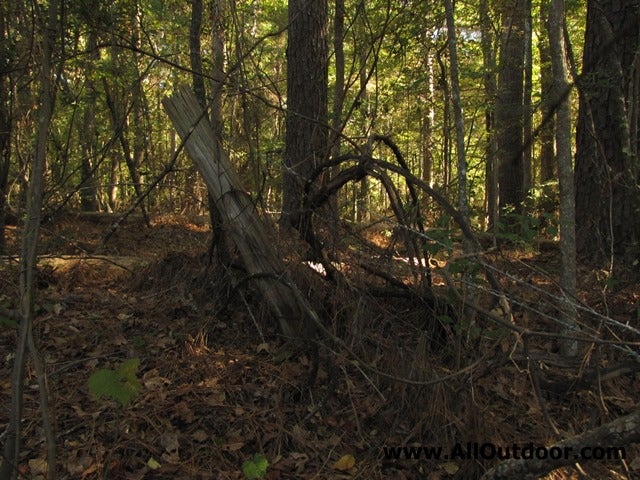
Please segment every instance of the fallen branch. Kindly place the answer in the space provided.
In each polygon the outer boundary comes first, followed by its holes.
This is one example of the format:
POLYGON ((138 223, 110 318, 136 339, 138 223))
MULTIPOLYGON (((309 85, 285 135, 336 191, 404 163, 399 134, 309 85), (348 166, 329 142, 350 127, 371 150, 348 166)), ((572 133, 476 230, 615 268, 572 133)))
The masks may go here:
POLYGON ((512 459, 504 461, 489 470, 482 476, 480 480, 531 480, 543 476, 556 469, 590 460, 585 457, 580 457, 581 449, 587 447, 620 448, 619 453, 624 453, 624 448, 632 444, 640 441, 640 408, 629 415, 621 417, 599 427, 546 448, 546 452, 558 452, 569 453, 557 459, 550 458, 512 459))

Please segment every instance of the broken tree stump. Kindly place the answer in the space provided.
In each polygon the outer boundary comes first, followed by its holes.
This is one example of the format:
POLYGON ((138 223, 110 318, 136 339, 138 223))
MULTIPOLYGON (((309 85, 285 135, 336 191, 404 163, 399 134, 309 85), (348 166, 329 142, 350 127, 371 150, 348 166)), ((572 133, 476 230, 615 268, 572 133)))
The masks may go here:
POLYGON ((282 261, 278 257, 273 246, 276 240, 274 230, 260 218, 248 194, 242 187, 241 181, 221 146, 221 139, 217 138, 206 115, 193 92, 187 87, 182 87, 171 96, 163 100, 164 107, 204 180, 211 196, 222 216, 223 228, 237 248, 251 280, 255 283, 273 315, 278 319, 282 333, 286 336, 295 339, 308 338, 318 321, 315 313, 290 279, 282 261))

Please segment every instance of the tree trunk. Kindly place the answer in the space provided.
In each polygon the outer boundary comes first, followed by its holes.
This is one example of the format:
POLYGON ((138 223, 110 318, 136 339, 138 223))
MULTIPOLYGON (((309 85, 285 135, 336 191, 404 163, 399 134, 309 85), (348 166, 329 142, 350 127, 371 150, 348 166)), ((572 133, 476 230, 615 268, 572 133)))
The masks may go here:
POLYGON ((288 13, 289 22, 287 54, 287 105, 283 184, 283 200, 281 225, 296 227, 305 238, 307 226, 302 224, 308 219, 301 213, 305 184, 312 171, 327 159, 328 137, 327 125, 328 79, 327 0, 289 0, 288 13))
MULTIPOLYGON (((465 150, 465 137, 463 113, 460 95, 459 74, 454 12, 452 0, 445 0, 446 19, 450 61, 450 70, 452 97, 452 101, 454 113, 456 140, 457 168, 458 192, 458 208, 462 216, 468 221, 469 210, 468 206, 467 177, 467 164, 465 150)), ((467 247, 468 243, 463 243, 467 247)))
POLYGON ((424 60, 425 76, 425 83, 426 87, 423 102, 424 108, 421 112, 421 123, 420 127, 421 141, 421 178, 425 183, 431 187, 433 186, 433 180, 434 158, 432 149, 435 112, 433 107, 435 95, 435 88, 432 53, 430 50, 426 52, 424 60))
POLYGON ((193 93, 186 87, 163 101, 166 110, 183 140, 190 155, 196 164, 205 181, 218 210, 221 214, 223 223, 231 241, 236 246, 251 280, 256 283, 275 318, 279 321, 281 330, 285 336, 295 339, 308 339, 318 320, 316 315, 311 309, 287 276, 286 272, 273 247, 276 241, 275 237, 268 225, 261 221, 249 196, 243 189, 239 178, 221 147, 220 143, 193 93))
MULTIPOLYGON (((532 33, 531 0, 525 0, 524 13, 524 72, 523 95, 523 169, 523 196, 529 195, 533 180, 532 170, 533 148, 532 127, 533 111, 532 102, 533 76, 532 33)), ((527 204, 524 205, 526 210, 527 204)))
POLYGON ((36 139, 28 187, 26 218, 22 236, 21 251, 20 286, 20 324, 16 351, 11 380, 11 412, 0 465, 0 478, 4 480, 17 480, 20 460, 24 384, 27 350, 37 373, 44 433, 46 438, 48 471, 46 478, 50 480, 56 478, 56 447, 52 421, 48 404, 48 395, 42 362, 33 337, 33 324, 35 313, 36 275, 37 252, 43 200, 48 138, 55 100, 55 95, 52 83, 53 76, 52 61, 55 37, 58 32, 58 2, 53 0, 48 4, 47 17, 40 34, 41 51, 40 66, 40 93, 36 139))
MULTIPOLYGON (((331 124, 332 128, 330 146, 331 144, 331 157, 336 158, 340 156, 342 140, 341 138, 343 127, 343 111, 345 95, 345 62, 344 47, 345 31, 344 27, 345 13, 345 7, 344 0, 335 0, 334 10, 333 35, 333 44, 335 63, 335 79, 333 91, 333 96, 331 124)), ((339 220, 339 198, 340 190, 332 195, 328 202, 329 218, 329 228, 333 244, 336 246, 340 239, 338 228, 339 220)), ((335 175, 335 171, 331 170, 327 182, 335 175)))
MULTIPOLYGON (((539 129, 538 141, 540 145, 539 160, 540 167, 539 174, 539 183, 543 185, 557 179, 557 166, 555 158, 555 140, 554 136, 555 126, 555 116, 552 111, 555 99, 551 94, 554 90, 553 83, 553 73, 549 41, 547 35, 539 35, 538 46, 540 61, 540 89, 541 93, 540 106, 540 111, 542 118, 547 122, 539 129)), ((540 7, 540 18, 543 23, 547 21, 549 16, 550 0, 542 0, 540 7)))
POLYGON ((495 121, 494 109, 497 91, 495 69, 496 69, 494 43, 488 0, 481 0, 480 5, 481 39, 481 43, 483 58, 483 82, 486 106, 485 111, 485 133, 487 138, 485 143, 486 173, 485 187, 486 191, 487 225, 487 230, 492 230, 498 220, 498 189, 496 147, 496 143, 494 127, 495 121))
POLYGON ((81 175, 81 185, 80 189, 81 207, 83 211, 94 212, 98 210, 98 193, 93 164, 96 156, 97 146, 96 105, 97 94, 96 87, 93 80, 94 76, 94 67, 99 59, 99 52, 97 46, 97 31, 93 28, 89 31, 87 40, 88 60, 85 65, 86 85, 87 94, 84 104, 83 124, 80 133, 80 142, 82 146, 81 175))
POLYGON ((636 255, 640 227, 637 154, 640 135, 637 123, 632 122, 632 112, 638 109, 638 97, 629 98, 629 86, 633 85, 640 45, 638 37, 640 0, 629 0, 622 2, 615 0, 590 0, 588 4, 582 76, 579 85, 581 93, 577 126, 576 165, 576 202, 577 248, 579 253, 591 259, 613 258, 627 253, 636 255))
POLYGON ((5 233, 6 211, 6 204, 11 145, 11 131, 12 127, 11 108, 9 94, 11 90, 11 78, 9 72, 11 69, 9 59, 5 59, 4 55, 9 53, 8 40, 7 9, 7 3, 4 2, 0 7, 0 56, 0 61, 5 67, 0 70, 0 255, 6 254, 6 238, 5 233))
POLYGON ((524 135, 523 126, 525 39, 526 0, 512 0, 505 3, 507 8, 502 15, 500 62, 495 112, 498 164, 499 198, 500 215, 510 210, 520 215, 524 199, 524 135))
MULTIPOLYGON (((564 293, 565 299, 562 306, 563 333, 567 335, 574 334, 577 328, 576 319, 575 297, 576 293, 576 250, 574 178, 572 165, 571 132, 571 117, 570 100, 566 94, 569 87, 569 82, 566 61, 566 52, 563 34, 563 27, 565 8, 564 0, 552 0, 549 15, 548 26, 550 49, 553 69, 555 98, 559 99, 556 111, 556 141, 560 194, 560 244, 562 265, 560 283, 564 293)), ((561 350, 564 355, 573 356, 577 354, 577 341, 569 339, 562 339, 561 350)))
POLYGON ((444 62, 442 58, 442 54, 446 45, 438 50, 436 56, 440 69, 439 87, 442 89, 443 115, 442 126, 442 191, 448 195, 451 176, 451 154, 452 150, 451 129, 451 113, 450 98, 451 98, 449 82, 447 78, 447 70, 444 62))

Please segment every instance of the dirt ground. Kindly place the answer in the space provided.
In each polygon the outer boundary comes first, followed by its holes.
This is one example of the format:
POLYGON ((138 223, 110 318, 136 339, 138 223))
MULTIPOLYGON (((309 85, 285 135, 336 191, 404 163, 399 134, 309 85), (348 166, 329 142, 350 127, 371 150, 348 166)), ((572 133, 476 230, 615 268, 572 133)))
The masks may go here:
MULTIPOLYGON (((156 217, 148 228, 138 216, 125 221, 105 246, 100 244, 116 217, 68 213, 43 226, 38 281, 38 311, 34 333, 46 365, 58 445, 60 479, 244 479, 248 478, 285 479, 473 479, 498 462, 494 459, 472 458, 427 459, 385 458, 385 447, 444 447, 477 443, 497 446, 553 444, 634 410, 640 379, 635 372, 606 376, 585 383, 591 374, 628 361, 630 357, 610 345, 580 345, 580 357, 570 365, 557 356, 557 339, 537 336, 526 345, 535 368, 522 357, 523 345, 513 334, 476 317, 457 317, 420 297, 377 295, 381 283, 353 267, 362 251, 348 244, 341 255, 345 284, 332 285, 303 264, 285 241, 279 247, 298 285, 343 344, 319 339, 320 366, 315 384, 307 386, 313 356, 300 351, 288 356, 281 354, 284 342, 255 290, 249 285, 236 286, 243 274, 232 262, 225 270, 207 255, 211 238, 206 218, 156 217), (139 359, 140 390, 125 407, 108 397, 98 398, 88 388, 89 377, 100 369, 116 369, 129 359, 139 359)), ((553 331, 557 309, 544 295, 557 295, 558 253, 532 250, 503 251, 491 257, 507 290, 515 292, 514 321, 529 328, 553 331)), ((624 338, 602 321, 602 314, 637 327, 640 288, 630 276, 605 289, 602 270, 582 266, 580 277, 584 323, 606 339, 624 338)), ((29 366, 26 381, 20 478, 42 479, 46 457, 35 371, 29 366)), ((550 474, 547 478, 640 479, 640 458, 637 445, 627 445, 626 459, 588 462, 550 474)), ((10 412, 11 374, 16 342, 16 327, 0 324, 0 433, 5 431, 10 412)), ((0 304, 10 309, 17 305, 18 269, 15 257, 5 257, 1 262, 0 304)), ((19 229, 11 226, 8 232, 11 254, 18 254, 19 229)), ((434 276, 435 292, 447 297, 442 278, 434 276)))

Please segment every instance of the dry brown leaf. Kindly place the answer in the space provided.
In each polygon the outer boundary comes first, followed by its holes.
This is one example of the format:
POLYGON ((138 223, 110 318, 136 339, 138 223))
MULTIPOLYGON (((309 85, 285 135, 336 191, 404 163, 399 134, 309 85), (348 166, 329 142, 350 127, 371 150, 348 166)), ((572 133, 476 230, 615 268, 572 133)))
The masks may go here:
POLYGON ((28 462, 29 469, 32 475, 46 475, 48 466, 46 459, 30 459, 28 462))
POLYGON ((181 401, 174 405, 175 411, 175 416, 183 420, 187 423, 193 423, 195 419, 195 415, 194 413, 185 401, 181 401))
POLYGON ((204 430, 200 429, 199 429, 192 434, 192 438, 197 442, 201 443, 206 441, 209 437, 209 436, 204 430))
POLYGON ((218 390, 213 392, 207 396, 204 400, 206 405, 211 406, 224 406, 226 397, 226 393, 222 390, 218 390))
POLYGON ((225 451, 231 452, 239 450, 244 446, 244 442, 230 442, 232 443, 228 443, 221 446, 221 449, 225 451))

